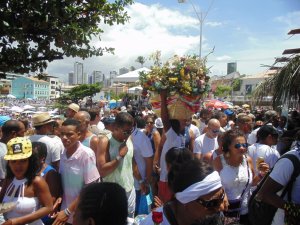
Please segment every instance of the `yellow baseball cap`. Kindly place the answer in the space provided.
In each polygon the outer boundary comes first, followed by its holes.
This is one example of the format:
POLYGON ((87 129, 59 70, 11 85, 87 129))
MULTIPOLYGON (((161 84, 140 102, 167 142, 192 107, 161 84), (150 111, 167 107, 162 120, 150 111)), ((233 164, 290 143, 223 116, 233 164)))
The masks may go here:
POLYGON ((29 158, 32 154, 32 145, 31 141, 27 138, 21 137, 17 137, 12 139, 7 143, 7 153, 4 157, 5 160, 17 160, 29 158))

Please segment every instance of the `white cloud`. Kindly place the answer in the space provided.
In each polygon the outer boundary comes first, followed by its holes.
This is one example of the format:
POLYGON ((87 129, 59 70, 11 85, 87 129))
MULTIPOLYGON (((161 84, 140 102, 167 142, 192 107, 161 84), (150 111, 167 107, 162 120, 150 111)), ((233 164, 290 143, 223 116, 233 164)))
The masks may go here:
POLYGON ((227 61, 232 59, 233 58, 227 55, 222 56, 216 57, 216 60, 219 61, 227 61))
POLYGON ((223 23, 219 22, 206 22, 205 25, 213 27, 218 27, 223 25, 223 23))
MULTIPOLYGON (((112 26, 100 26, 104 31, 101 37, 101 43, 97 40, 93 40, 96 46, 115 47, 115 55, 107 54, 101 57, 94 57, 84 60, 77 58, 68 58, 52 62, 49 66, 48 73, 52 75, 57 75, 67 81, 67 74, 73 70, 75 60, 84 63, 84 71, 91 75, 93 70, 101 71, 108 75, 110 71, 125 67, 129 68, 131 65, 137 68, 141 66, 134 60, 139 56, 147 57, 157 50, 161 50, 163 61, 175 54, 183 55, 186 54, 197 54, 199 50, 199 21, 193 15, 189 16, 178 11, 166 8, 158 4, 148 6, 140 3, 136 3, 127 8, 128 13, 131 17, 129 22, 124 25, 112 26)), ((216 42, 218 46, 230 47, 227 53, 220 47, 216 48, 215 52, 208 57, 208 66, 213 66, 211 71, 221 74, 226 73, 226 62, 237 61, 239 72, 249 74, 262 71, 258 64, 269 64, 274 62, 274 57, 280 56, 284 49, 295 47, 299 47, 299 38, 294 37, 289 39, 280 39, 277 37, 265 37, 266 40, 260 39, 253 34, 244 30, 242 25, 235 26, 235 33, 245 32, 244 37, 248 39, 248 43, 252 43, 251 47, 245 45, 242 50, 234 46, 230 39, 231 36, 223 30, 218 32, 218 28, 224 24, 224 20, 222 23, 214 22, 206 22, 211 26, 216 26, 214 35, 223 40, 216 42)), ((294 12, 286 16, 275 20, 287 23, 294 24, 298 23, 296 19, 300 17, 300 12, 294 12)), ((206 33, 204 33, 202 45, 203 52, 209 52, 214 44, 213 40, 206 39, 206 33)), ((144 66, 150 66, 153 62, 147 61, 144 66)))

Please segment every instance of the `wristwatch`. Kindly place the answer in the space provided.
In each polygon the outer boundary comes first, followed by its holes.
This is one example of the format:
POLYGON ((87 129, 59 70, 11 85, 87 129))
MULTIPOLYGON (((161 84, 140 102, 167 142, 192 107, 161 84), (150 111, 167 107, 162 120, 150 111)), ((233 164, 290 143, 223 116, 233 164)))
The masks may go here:
POLYGON ((117 155, 116 160, 119 161, 122 159, 124 158, 119 155, 117 155))

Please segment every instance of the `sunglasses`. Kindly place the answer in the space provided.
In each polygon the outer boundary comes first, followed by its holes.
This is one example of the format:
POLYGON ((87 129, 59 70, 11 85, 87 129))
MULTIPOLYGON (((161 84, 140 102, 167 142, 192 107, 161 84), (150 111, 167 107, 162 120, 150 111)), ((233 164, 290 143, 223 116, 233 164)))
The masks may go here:
POLYGON ((225 192, 223 189, 222 196, 219 198, 208 200, 204 200, 200 198, 195 201, 204 207, 207 208, 212 208, 219 207, 222 203, 225 197, 225 192))
POLYGON ((220 129, 216 129, 218 130, 212 130, 213 134, 214 132, 215 134, 220 132, 220 129))
POLYGON ((154 122, 146 122, 146 124, 154 124, 154 122))
POLYGON ((236 149, 240 149, 241 147, 246 148, 248 147, 248 143, 242 143, 244 144, 237 143, 239 144, 235 144, 234 146, 236 149))

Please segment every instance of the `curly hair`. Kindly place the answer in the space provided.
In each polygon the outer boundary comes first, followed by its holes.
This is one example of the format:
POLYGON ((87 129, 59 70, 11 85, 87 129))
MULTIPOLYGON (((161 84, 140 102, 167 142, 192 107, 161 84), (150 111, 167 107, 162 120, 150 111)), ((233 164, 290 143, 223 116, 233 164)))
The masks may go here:
MULTIPOLYGON (((25 174, 25 178, 27 178, 27 184, 30 185, 37 174, 39 169, 38 158, 36 154, 36 153, 33 152, 31 156, 28 158, 29 162, 28 168, 25 174)), ((7 169, 7 173, 6 178, 11 179, 15 178, 13 177, 15 176, 10 168, 9 163, 7 163, 6 168, 7 169)))
POLYGON ((229 152, 229 147, 237 137, 245 137, 244 133, 240 130, 238 129, 234 129, 232 130, 227 131, 224 133, 223 140, 223 152, 225 153, 229 152))

